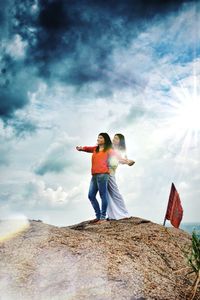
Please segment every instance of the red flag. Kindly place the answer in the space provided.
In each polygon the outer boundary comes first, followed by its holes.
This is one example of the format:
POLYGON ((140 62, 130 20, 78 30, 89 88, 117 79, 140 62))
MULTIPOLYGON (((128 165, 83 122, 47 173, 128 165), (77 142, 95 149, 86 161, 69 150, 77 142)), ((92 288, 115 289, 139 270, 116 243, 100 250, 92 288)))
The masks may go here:
POLYGON ((183 215, 183 210, 178 192, 177 191, 174 184, 172 183, 171 189, 169 197, 168 205, 166 213, 165 219, 170 220, 171 223, 174 227, 179 228, 183 215))

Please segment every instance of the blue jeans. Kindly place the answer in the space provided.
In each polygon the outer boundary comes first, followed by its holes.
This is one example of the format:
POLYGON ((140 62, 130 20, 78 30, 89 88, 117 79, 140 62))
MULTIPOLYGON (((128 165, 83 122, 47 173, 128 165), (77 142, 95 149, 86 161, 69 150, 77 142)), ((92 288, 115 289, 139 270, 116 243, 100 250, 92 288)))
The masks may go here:
POLYGON ((88 197, 95 211, 96 217, 98 219, 105 219, 106 217, 106 213, 108 202, 108 192, 107 185, 108 187, 109 174, 96 174, 92 176, 92 178, 90 184, 88 197), (96 198, 96 195, 99 190, 100 198, 101 196, 102 205, 101 210, 98 202, 96 198))

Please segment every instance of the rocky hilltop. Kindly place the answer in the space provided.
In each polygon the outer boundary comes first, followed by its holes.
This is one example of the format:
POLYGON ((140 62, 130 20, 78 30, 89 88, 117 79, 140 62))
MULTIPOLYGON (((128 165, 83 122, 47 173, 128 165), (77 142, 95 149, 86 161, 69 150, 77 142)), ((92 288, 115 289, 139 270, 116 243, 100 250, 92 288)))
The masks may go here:
MULTIPOLYGON (((146 220, 134 217, 125 220, 111 221, 97 225, 91 225, 88 221, 75 225, 62 228, 45 224, 40 221, 29 221, 29 225, 16 235, 0 242, 0 299, 5 300, 33 300, 110 300, 159 299, 166 300, 189 299, 194 277, 186 274, 190 271, 184 253, 191 245, 191 236, 182 230, 164 227, 146 220)), ((200 293, 195 297, 200 300, 200 293)))

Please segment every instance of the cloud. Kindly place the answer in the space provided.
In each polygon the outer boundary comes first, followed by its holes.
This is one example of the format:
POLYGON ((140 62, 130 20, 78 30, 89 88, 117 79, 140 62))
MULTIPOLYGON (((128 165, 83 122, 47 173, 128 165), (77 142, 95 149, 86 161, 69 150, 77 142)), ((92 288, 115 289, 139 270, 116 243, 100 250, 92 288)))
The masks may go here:
POLYGON ((4 144, 2 143, 2 139, 0 139, 1 140, 0 149, 0 166, 6 166, 10 164, 10 149, 8 145, 9 144, 4 144))
POLYGON ((47 151, 45 156, 44 157, 37 165, 34 170, 36 174, 44 176, 47 173, 59 173, 63 172, 66 168, 72 166, 72 148, 74 152, 75 147, 74 144, 76 140, 76 138, 71 138, 66 135, 64 135, 57 139, 57 141, 52 143, 47 151))
POLYGON ((8 120, 6 123, 7 126, 11 126, 16 137, 21 137, 27 135, 28 133, 31 134, 35 133, 38 128, 37 124, 34 123, 30 120, 28 120, 16 118, 14 119, 8 120))
POLYGON ((1 74, 0 83, 0 116, 5 122, 10 119, 15 117, 15 112, 26 107, 29 103, 29 93, 35 90, 37 84, 37 80, 34 74, 34 69, 25 64, 23 56, 24 56, 23 50, 18 46, 14 44, 8 44, 7 45, 5 41, 5 45, 4 53, 0 54, 1 59, 0 64, 0 70, 1 74), (9 54, 5 52, 8 50, 9 54))
POLYGON ((150 1, 147 3, 144 1, 118 1, 113 5, 112 0, 105 3, 101 1, 96 1, 95 4, 91 1, 79 2, 81 1, 70 1, 66 4, 63 0, 39 2, 36 8, 32 0, 20 5, 21 9, 20 13, 16 12, 14 16, 18 19, 14 27, 16 32, 30 45, 27 51, 27 62, 37 65, 39 75, 48 80, 57 78, 59 80, 77 86, 79 86, 97 81, 106 84, 108 76, 105 75, 112 63, 110 56, 115 48, 127 46, 133 38, 141 29, 142 20, 149 21, 155 16, 160 16, 178 8, 186 1, 178 1, 174 3, 170 1, 160 4, 156 1, 150 1), (59 71, 54 67, 59 63, 59 71), (26 20, 26 27, 22 26, 26 20))
POLYGON ((76 214, 73 207, 79 207, 82 202, 81 198, 82 199, 86 198, 86 206, 82 209, 87 210, 87 204, 90 209, 89 201, 85 195, 87 195, 87 184, 83 181, 77 183, 77 185, 69 186, 65 187, 65 188, 61 185, 50 185, 46 182, 33 177, 28 182, 28 180, 21 185, 20 190, 15 183, 9 185, 9 191, 1 191, 0 195, 1 207, 1 212, 0 217, 6 218, 11 215, 23 214, 27 216, 33 214, 37 217, 37 213, 45 215, 44 212, 52 214, 52 210, 56 209, 58 213, 60 208, 66 209, 66 217, 67 215, 67 208, 70 212, 72 209, 74 217, 76 214))
MULTIPOLYGON (((132 63, 133 59, 129 60, 133 66, 132 70, 128 69, 121 59, 119 64, 112 54, 116 51, 123 52, 141 32, 155 21, 155 28, 160 26, 160 19, 171 12, 177 12, 184 7, 184 3, 190 3, 190 1, 166 1, 160 4, 157 0, 145 1, 116 1, 113 5, 113 1, 104 2, 100 1, 69 1, 57 0, 43 2, 30 0, 25 2, 9 1, 3 6, 2 30, 4 47, 1 53, 1 68, 2 78, 0 84, 0 98, 4 101, 0 101, 0 117, 5 121, 15 118, 15 112, 26 108, 30 103, 29 92, 37 90, 38 82, 45 81, 49 87, 59 84, 75 87, 77 92, 82 92, 86 91, 89 97, 110 97, 116 89, 123 89, 131 87, 137 90, 144 90, 148 77, 140 76, 138 71, 132 63)), ((21 121, 12 123, 18 135, 20 129, 36 132, 38 128, 31 122, 25 121, 24 125, 18 126, 21 121)), ((157 43, 156 53, 163 52, 159 49, 168 49, 164 45, 170 41, 163 36, 157 43)), ((134 61, 140 59, 143 65, 148 65, 149 61, 147 56, 141 55, 138 59, 135 55, 134 61)), ((138 44, 139 53, 143 52, 142 44, 138 44)), ((183 37, 179 34, 178 38, 181 46, 183 37)), ((174 32, 179 31, 174 26, 174 32)), ((155 33, 150 33, 151 37, 155 33)))
MULTIPOLYGON (((0 90, 0 97, 1 101, 0 108, 0 116, 4 119, 11 117, 15 111, 16 110, 24 107, 28 102, 27 91, 25 87, 20 84, 23 81, 25 81, 25 76, 24 79, 20 78, 20 74, 17 78, 13 79, 6 75, 3 75, 4 79, 4 83, 1 85, 0 90)), ((3 69, 2 72, 5 73, 7 69, 3 69)))
MULTIPOLYGON (((16 29, 17 19, 17 10, 21 11, 16 1, 7 1, 5 6, 3 4, 3 12, 4 18, 3 25, 0 30, 2 38, 2 45, 0 53, 0 71, 1 75, 0 80, 0 117, 5 123, 9 120, 15 118, 15 112, 24 108, 29 104, 29 97, 28 93, 36 88, 36 78, 34 74, 35 71, 33 66, 30 67, 26 62, 27 56, 27 50, 29 46, 28 40, 26 39, 24 35, 19 33, 16 29)), ((21 27, 25 27, 24 25, 21 27)))
POLYGON ((27 43, 23 41, 21 36, 17 34, 13 36, 13 39, 6 44, 6 54, 7 54, 16 59, 21 59, 25 57, 25 52, 27 45, 27 43))
POLYGON ((51 207, 52 206, 67 204, 68 200, 68 196, 67 192, 64 191, 63 187, 59 186, 55 189, 46 186, 44 181, 34 181, 28 182, 25 187, 24 197, 28 197, 29 199, 29 203, 32 205, 38 206, 43 206, 47 205, 51 207))

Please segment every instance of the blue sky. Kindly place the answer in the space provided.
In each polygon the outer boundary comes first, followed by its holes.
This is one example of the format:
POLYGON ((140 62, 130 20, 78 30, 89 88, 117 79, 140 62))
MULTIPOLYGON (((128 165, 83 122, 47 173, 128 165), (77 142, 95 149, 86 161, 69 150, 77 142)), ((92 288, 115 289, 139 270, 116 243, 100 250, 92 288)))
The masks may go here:
POLYGON ((0 90, 0 217, 23 215, 30 219, 41 219, 46 222, 58 225, 68 225, 93 217, 93 211, 87 198, 87 194, 90 178, 90 154, 77 152, 75 145, 95 145, 98 132, 107 132, 112 136, 117 132, 123 133, 126 138, 128 156, 137 162, 133 167, 120 166, 117 171, 117 181, 131 215, 146 218, 159 223, 163 221, 171 183, 174 182, 182 200, 185 222, 197 222, 200 218, 200 186, 200 141, 200 87, 200 7, 197 1, 128 1, 52 1, 21 1, 9 0, 1 5, 1 36, 0 65, 1 69, 0 90))

